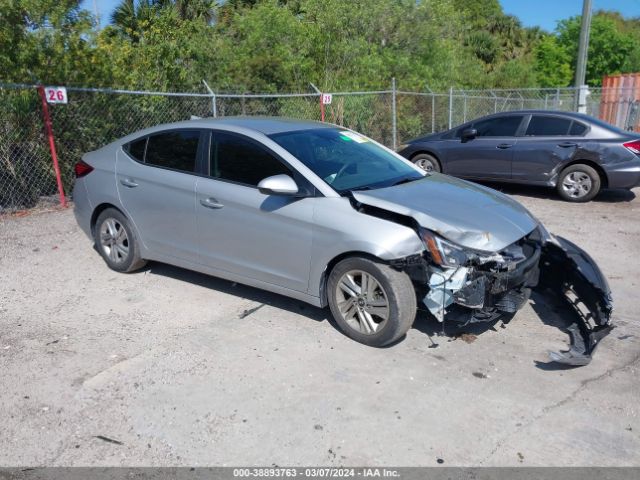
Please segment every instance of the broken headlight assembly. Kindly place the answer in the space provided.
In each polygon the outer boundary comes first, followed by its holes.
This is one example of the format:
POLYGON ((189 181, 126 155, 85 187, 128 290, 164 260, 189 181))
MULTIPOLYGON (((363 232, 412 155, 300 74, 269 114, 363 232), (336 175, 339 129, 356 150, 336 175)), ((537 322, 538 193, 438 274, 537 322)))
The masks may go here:
POLYGON ((427 229, 420 229, 420 236, 433 262, 439 266, 446 268, 456 268, 464 265, 469 261, 469 257, 461 247, 447 240, 427 229))

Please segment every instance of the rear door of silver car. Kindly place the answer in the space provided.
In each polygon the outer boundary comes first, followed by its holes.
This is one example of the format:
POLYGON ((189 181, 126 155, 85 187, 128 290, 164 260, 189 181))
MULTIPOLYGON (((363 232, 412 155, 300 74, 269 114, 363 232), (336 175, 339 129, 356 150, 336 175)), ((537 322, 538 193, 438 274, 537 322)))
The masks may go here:
POLYGON ((161 132, 133 141, 117 153, 116 172, 116 179, 119 196, 128 216, 134 223, 142 241, 151 253, 169 260, 175 258, 196 262, 199 258, 195 218, 195 189, 199 150, 202 146, 199 138, 204 135, 204 131, 196 129, 182 129, 161 132))

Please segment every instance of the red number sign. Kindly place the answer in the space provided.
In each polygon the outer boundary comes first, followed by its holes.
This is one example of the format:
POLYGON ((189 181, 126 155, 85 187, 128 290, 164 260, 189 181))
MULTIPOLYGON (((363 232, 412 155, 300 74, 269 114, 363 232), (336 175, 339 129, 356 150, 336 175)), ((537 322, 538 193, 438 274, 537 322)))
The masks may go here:
POLYGON ((65 87, 45 87, 45 92, 46 98, 48 103, 52 104, 61 103, 66 104, 68 100, 67 97, 67 92, 65 87))

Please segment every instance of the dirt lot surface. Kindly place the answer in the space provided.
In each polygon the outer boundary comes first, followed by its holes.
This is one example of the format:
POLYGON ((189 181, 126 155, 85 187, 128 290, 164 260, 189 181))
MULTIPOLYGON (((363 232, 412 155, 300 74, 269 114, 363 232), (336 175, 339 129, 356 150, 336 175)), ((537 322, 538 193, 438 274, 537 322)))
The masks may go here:
POLYGON ((449 336, 437 336, 441 326, 422 312, 405 340, 387 349, 369 348, 347 339, 328 320, 329 312, 273 294, 165 265, 153 264, 141 272, 125 275, 110 271, 76 225, 71 210, 0 218, 0 465, 129 465, 282 465, 441 465, 589 465, 640 466, 640 329, 638 321, 640 281, 640 192, 606 192, 592 203, 576 205, 561 202, 545 190, 509 187, 506 191, 525 204, 553 232, 566 236, 590 252, 608 277, 615 297, 615 330, 602 343, 593 362, 588 367, 560 370, 547 366, 546 350, 564 348, 567 312, 537 295, 506 327, 448 330, 449 336))

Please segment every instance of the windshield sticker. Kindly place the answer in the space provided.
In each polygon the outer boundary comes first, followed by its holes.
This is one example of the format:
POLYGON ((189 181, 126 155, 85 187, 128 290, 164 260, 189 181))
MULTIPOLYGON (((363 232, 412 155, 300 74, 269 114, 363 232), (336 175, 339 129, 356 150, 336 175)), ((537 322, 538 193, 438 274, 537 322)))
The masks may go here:
POLYGON ((341 138, 342 138, 347 141, 354 141, 357 143, 365 143, 369 141, 369 140, 362 136, 350 131, 341 131, 340 134, 341 138))

